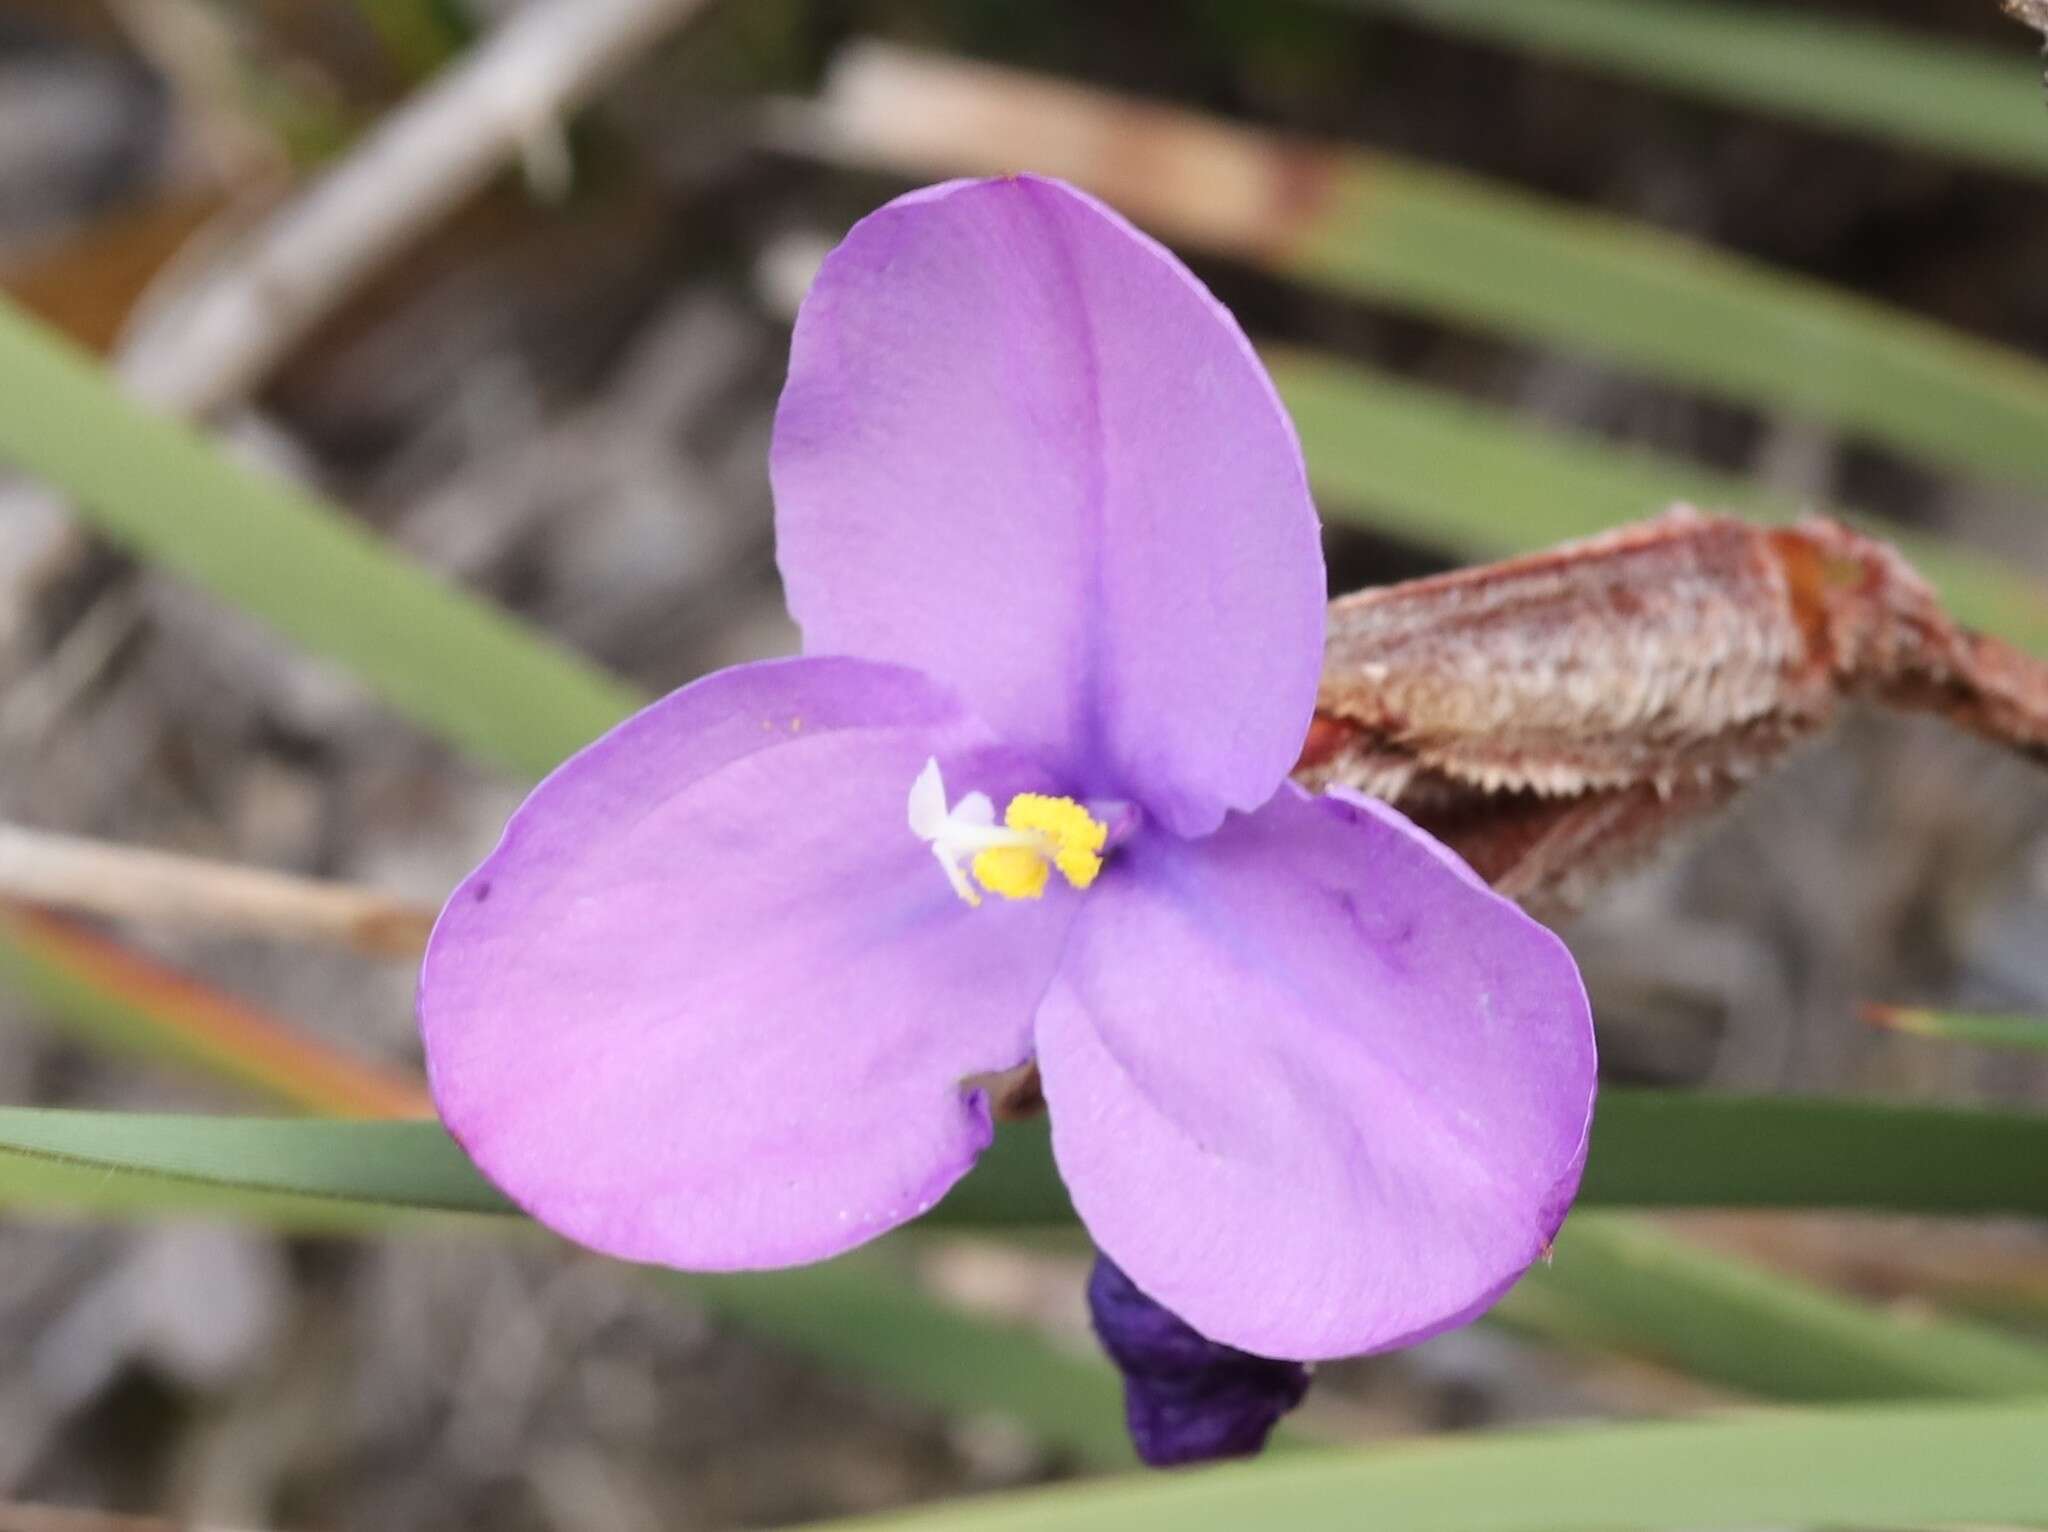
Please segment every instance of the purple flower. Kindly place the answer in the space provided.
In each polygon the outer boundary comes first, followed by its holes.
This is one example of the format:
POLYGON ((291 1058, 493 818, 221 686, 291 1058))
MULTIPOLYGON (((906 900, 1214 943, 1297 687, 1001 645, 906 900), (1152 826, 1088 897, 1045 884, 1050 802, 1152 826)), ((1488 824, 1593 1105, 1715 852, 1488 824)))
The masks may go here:
POLYGON ((1171 255, 1096 202, 1057 183, 1020 178, 938 186, 901 198, 860 223, 826 263, 800 315, 772 450, 780 563, 806 655, 717 673, 658 702, 566 763, 539 787, 445 909, 423 969, 419 1006, 435 1097, 449 1129, 509 1196, 564 1236, 622 1257, 702 1270, 782 1266, 830 1257, 915 1217, 940 1199, 992 1138, 983 1078, 1035 1059, 1051 1115, 1054 1153, 1082 1221, 1116 1265, 1205 1337, 1265 1357, 1307 1361, 1415 1341, 1479 1313, 1547 1246, 1577 1188, 1589 1123, 1595 1062, 1584 990, 1563 946, 1390 808, 1345 793, 1313 798, 1287 782, 1317 694, 1324 599, 1318 528, 1291 424, 1235 322, 1171 255))

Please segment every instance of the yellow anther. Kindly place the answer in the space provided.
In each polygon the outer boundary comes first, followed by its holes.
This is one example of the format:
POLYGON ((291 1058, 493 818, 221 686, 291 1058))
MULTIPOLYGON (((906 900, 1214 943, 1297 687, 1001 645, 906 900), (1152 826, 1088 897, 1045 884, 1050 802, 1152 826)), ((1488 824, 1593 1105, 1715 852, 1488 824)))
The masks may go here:
POLYGON ((910 832, 929 845, 956 894, 971 907, 982 903, 974 884, 1009 900, 1042 898, 1054 866, 1074 889, 1089 888, 1101 871, 1110 829, 1073 799, 1026 792, 1011 799, 1001 827, 996 826, 993 805, 985 794, 972 791, 950 806, 937 760, 928 761, 913 783, 906 807, 910 832))
POLYGON ((1019 845, 993 847, 976 854, 971 865, 974 878, 988 891, 1009 899, 1036 899, 1042 896, 1049 877, 1049 864, 1036 848, 1019 845))
POLYGON ((1085 890, 1095 879, 1103 866, 1102 852, 1107 840, 1108 826, 1094 819, 1081 805, 1069 798, 1029 793, 1014 796, 1005 811, 1005 825, 1013 830, 1035 832, 1051 842, 1053 860, 1071 886, 1085 890))
POLYGON ((1042 896, 1048 881, 1048 861, 1075 889, 1086 889, 1100 873, 1108 829, 1072 799, 1029 793, 1014 796, 1004 813, 1005 828, 1021 837, 1020 843, 994 846, 979 852, 972 861, 973 878, 989 891, 1010 899, 1035 899, 1042 896))

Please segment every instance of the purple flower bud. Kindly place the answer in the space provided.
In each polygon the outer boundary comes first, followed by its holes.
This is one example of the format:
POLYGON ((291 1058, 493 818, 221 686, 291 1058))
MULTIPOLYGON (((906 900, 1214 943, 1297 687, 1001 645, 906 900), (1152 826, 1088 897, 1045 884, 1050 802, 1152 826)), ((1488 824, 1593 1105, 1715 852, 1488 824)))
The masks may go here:
POLYGON ((1310 1384, 1309 1368, 1301 1363, 1263 1358, 1207 1339, 1166 1308, 1150 1299, 1108 1258, 1099 1254, 1088 1283, 1088 1298, 1097 1336, 1125 1376, 1128 1427, 1139 1455, 1149 1466, 1166 1467, 1255 1454, 1261 1450, 1279 1418, 1300 1403, 1310 1384))

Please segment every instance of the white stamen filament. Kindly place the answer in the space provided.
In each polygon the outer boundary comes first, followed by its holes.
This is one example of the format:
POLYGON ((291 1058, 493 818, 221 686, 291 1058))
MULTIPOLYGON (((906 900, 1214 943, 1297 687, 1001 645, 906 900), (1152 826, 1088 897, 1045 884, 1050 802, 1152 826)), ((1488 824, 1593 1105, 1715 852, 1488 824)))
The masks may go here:
POLYGON ((982 896, 969 879, 967 865, 977 852, 998 847, 1025 847, 1052 861, 1054 849, 1045 836, 1032 831, 1014 830, 996 823, 994 805, 984 792, 970 792, 948 809, 940 768, 935 758, 929 760, 911 786, 908 805, 909 826, 913 833, 929 844, 956 895, 971 906, 980 906, 982 896))

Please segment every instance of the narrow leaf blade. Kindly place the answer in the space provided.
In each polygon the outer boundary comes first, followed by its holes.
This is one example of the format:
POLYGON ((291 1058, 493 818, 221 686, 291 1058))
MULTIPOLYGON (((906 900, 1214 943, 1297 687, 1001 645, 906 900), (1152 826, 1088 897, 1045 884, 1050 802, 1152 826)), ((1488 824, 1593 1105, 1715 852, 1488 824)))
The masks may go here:
MULTIPOLYGON (((1326 517, 1352 520, 1480 559, 1529 552, 1633 522, 1678 500, 1771 523, 1789 521, 1811 507, 1773 495, 1747 481, 1658 453, 1535 428, 1499 408, 1378 372, 1282 348, 1267 353, 1268 365, 1296 423, 1326 517)), ((1937 538, 1911 535, 1863 517, 1846 519, 1898 546, 1933 584, 1957 619, 2035 653, 2048 655, 2048 583, 1937 538)))
POLYGON ((1121 1468, 1135 1462, 1124 1424, 1121 1382, 1101 1358, 1064 1352, 1025 1327, 966 1315, 920 1292, 907 1272, 890 1270, 878 1252, 865 1252, 816 1266, 724 1276, 676 1277, 682 1289, 719 1315, 772 1337, 778 1343, 943 1409, 971 1414, 996 1410, 1094 1468, 1121 1468))
POLYGON ((2035 1466, 2048 1431, 2048 1402, 1767 1412, 1732 1418, 1504 1434, 1396 1445, 1360 1452, 1301 1454, 1273 1462, 1048 1490, 842 1524, 877 1532, 1226 1532, 1269 1526, 1319 1532, 1370 1526, 1378 1532, 1614 1532, 1737 1526, 1895 1526, 1966 1522, 2033 1522, 2048 1518, 2048 1477, 2035 1466))
POLYGON ((99 531, 314 652, 341 663, 419 725, 519 775, 538 775, 625 716, 641 701, 632 690, 476 598, 447 585, 312 494, 238 463, 205 436, 133 403, 86 353, 0 300, 0 461, 66 492, 99 531))
POLYGON ((1865 1007, 1864 1018, 1871 1024, 1885 1030, 1926 1039, 1998 1049, 2022 1051, 2048 1051, 2048 1019, 2032 1016, 1950 1012, 1919 1008, 1873 1005, 1865 1007))
MULTIPOLYGON (((2048 1119, 2021 1114, 1844 1101, 1609 1090, 1602 1096, 1581 1204, 1644 1207, 1822 1207, 1949 1214, 2048 1213, 2048 1119)), ((505 1212, 510 1206, 473 1168, 437 1122, 341 1122, 0 1108, 0 1199, 6 1195, 11 1165, 50 1160, 89 1167, 109 1182, 140 1176, 160 1182, 166 1207, 174 1204, 181 1184, 449 1211, 505 1212)), ((976 1171, 927 1218, 935 1226, 1007 1228, 1071 1219, 1070 1207, 1052 1164, 1042 1123, 1006 1128, 976 1171)))
POLYGON ((1308 144, 1023 73, 865 44, 842 57, 823 102, 824 125, 837 154, 915 175, 1044 172, 1072 179, 1173 240, 1229 254, 1306 283, 1460 324, 1581 353, 1727 398, 1820 420, 1942 466, 2037 488, 2048 487, 2048 367, 2017 350, 1967 336, 1920 317, 1648 227, 1398 156, 1308 144))
POLYGON ((152 1183, 168 1209, 187 1189, 289 1196, 415 1210, 479 1213, 510 1213, 512 1205, 483 1179, 437 1121, 360 1122, 193 1116, 12 1107, 0 1109, 0 1198, 25 1165, 31 1179, 37 1166, 53 1163, 88 1169, 109 1184, 140 1179, 152 1183))
POLYGON ((1531 1269, 1492 1315, 1504 1324, 1555 1338, 1580 1340, 1682 1371, 1692 1378, 1778 1400, 1820 1402, 1909 1397, 2048 1396, 2048 1350, 1978 1324, 1925 1314, 1896 1314, 1707 1250, 1676 1232, 1636 1219, 1580 1211, 1565 1225, 1553 1260, 1531 1269))
POLYGON ((2029 176, 2048 176, 2048 134, 2042 133, 2038 72, 2025 47, 1997 50, 1811 12, 1796 5, 1741 4, 1726 0, 1369 0, 1330 0, 1342 9, 1399 16, 1538 56, 1592 67, 1728 106, 1765 111, 2029 176))
POLYGON ((300 1110, 349 1117, 422 1117, 433 1111, 423 1085, 416 1077, 351 1057, 316 1037, 75 922, 33 909, 0 901, 0 979, 39 1010, 92 1040, 196 1067, 300 1110))

